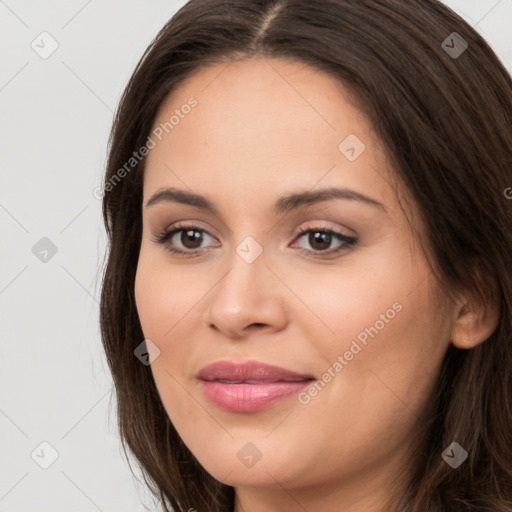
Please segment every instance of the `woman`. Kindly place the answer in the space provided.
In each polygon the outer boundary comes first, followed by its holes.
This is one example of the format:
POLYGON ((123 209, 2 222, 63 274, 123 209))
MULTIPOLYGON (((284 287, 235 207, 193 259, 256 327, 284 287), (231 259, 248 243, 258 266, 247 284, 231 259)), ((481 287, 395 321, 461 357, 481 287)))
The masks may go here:
POLYGON ((101 300, 102 337, 117 391, 120 438, 140 462, 146 481, 166 510, 251 511, 512 511, 512 273, 509 263, 512 252, 512 172, 512 79, 486 42, 458 16, 436 0, 191 0, 166 24, 141 59, 122 97, 111 136, 103 209, 110 247, 101 300))

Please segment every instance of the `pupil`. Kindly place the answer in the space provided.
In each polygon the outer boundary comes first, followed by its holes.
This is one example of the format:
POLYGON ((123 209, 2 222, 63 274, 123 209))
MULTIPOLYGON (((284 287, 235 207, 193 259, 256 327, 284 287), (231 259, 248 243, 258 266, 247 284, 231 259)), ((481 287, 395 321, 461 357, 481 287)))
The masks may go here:
POLYGON ((312 247, 318 249, 325 249, 329 247, 331 240, 331 234, 329 233, 312 232, 309 236, 309 242, 312 247), (320 245, 315 247, 318 242, 320 245))
POLYGON ((181 241, 185 247, 193 249, 199 247, 202 241, 202 235, 199 231, 193 230, 184 230, 181 237, 181 241))

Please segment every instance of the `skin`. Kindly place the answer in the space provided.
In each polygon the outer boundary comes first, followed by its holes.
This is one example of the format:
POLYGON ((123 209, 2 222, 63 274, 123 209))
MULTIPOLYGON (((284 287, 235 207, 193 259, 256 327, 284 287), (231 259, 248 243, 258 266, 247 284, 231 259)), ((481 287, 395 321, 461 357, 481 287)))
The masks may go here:
POLYGON ((156 117, 154 127, 164 122, 192 96, 199 102, 148 154, 144 177, 143 232, 135 285, 136 304, 144 334, 161 352, 150 366, 164 406, 179 435, 204 468, 217 479, 236 488, 236 512, 290 510, 389 512, 401 500, 414 458, 410 452, 444 355, 450 343, 468 349, 484 341, 496 327, 497 313, 476 308, 465 294, 439 311, 433 295, 437 288, 433 275, 397 201, 392 171, 369 121, 350 100, 346 91, 332 78, 298 62, 257 58, 201 68, 169 96, 156 117), (237 361, 258 360, 322 378, 362 331, 372 326, 397 302, 401 308, 355 356, 305 405, 294 396, 257 413, 233 413, 214 406, 203 394, 196 375, 206 364, 225 359, 237 361), (332 186, 349 188, 379 201, 384 209, 353 200, 333 199, 280 214, 273 213, 274 202, 282 195, 332 186), (219 209, 217 214, 189 205, 164 200, 146 208, 147 201, 164 186, 204 195, 219 209), (190 258, 172 254, 165 245, 153 242, 154 237, 178 221, 205 229, 199 249, 179 233, 166 245, 196 254, 190 258), (332 229, 359 240, 336 255, 324 254, 343 245, 334 237, 325 249, 306 235, 296 236, 299 228, 332 229), (349 160, 337 147, 350 134, 355 134, 367 147, 354 162, 349 160), (248 235, 255 239, 264 252, 248 264, 235 250, 248 235), (261 452, 261 460, 247 468, 236 455, 250 441, 261 452))

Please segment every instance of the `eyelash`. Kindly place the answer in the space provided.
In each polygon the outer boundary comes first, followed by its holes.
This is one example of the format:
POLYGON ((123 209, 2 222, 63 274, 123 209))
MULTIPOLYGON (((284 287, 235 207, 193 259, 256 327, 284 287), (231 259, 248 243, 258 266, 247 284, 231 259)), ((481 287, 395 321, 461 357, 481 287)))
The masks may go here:
MULTIPOLYGON (((353 237, 349 237, 333 230, 329 228, 316 227, 317 228, 306 227, 300 229, 296 236, 297 239, 307 233, 318 233, 329 234, 344 244, 335 250, 317 251, 299 248, 299 252, 308 254, 312 253, 316 255, 320 254, 331 255, 335 254, 352 247, 356 245, 357 239, 353 237)), ((196 256, 201 249, 182 251, 175 248, 165 243, 176 234, 182 231, 191 230, 206 233, 213 238, 215 238, 205 230, 197 226, 184 224, 175 224, 166 230, 156 235, 151 240, 156 243, 161 244, 166 244, 166 249, 172 253, 184 257, 191 257, 196 256)))

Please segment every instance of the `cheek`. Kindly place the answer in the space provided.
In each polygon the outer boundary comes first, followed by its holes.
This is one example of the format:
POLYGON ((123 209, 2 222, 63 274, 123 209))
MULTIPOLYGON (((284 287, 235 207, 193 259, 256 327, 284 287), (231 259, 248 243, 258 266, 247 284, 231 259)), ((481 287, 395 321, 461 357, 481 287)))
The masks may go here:
POLYGON ((389 325, 394 323, 406 303, 418 299, 422 302, 416 314, 421 310, 427 315, 425 299, 410 293, 428 272, 422 268, 414 268, 401 262, 404 258, 395 258, 391 250, 379 252, 378 258, 371 256, 358 256, 346 261, 341 260, 338 265, 323 266, 319 265, 314 272, 307 272, 305 268, 290 266, 279 269, 277 273, 288 286, 290 291, 283 289, 282 293, 292 320, 304 330, 303 338, 313 345, 321 345, 320 353, 331 356, 333 351, 348 350, 352 340, 357 339, 363 344, 381 332, 389 331, 389 325))
POLYGON ((408 286, 378 287, 381 293, 355 304, 345 298, 335 309, 339 307, 337 320, 333 317, 331 326, 337 334, 330 339, 324 336, 316 346, 315 360, 323 360, 325 365, 318 383, 303 396, 302 402, 317 408, 317 413, 324 409, 332 410, 331 403, 340 404, 340 413, 330 425, 336 430, 336 425, 343 425, 362 441, 365 437, 379 436, 379 431, 390 432, 389 426, 393 424, 397 437, 409 429, 424 407, 434 385, 441 363, 449 342, 449 331, 438 324, 433 324, 431 320, 435 315, 430 299, 429 289, 433 281, 428 279, 411 294, 408 286), (350 411, 350 419, 347 423, 347 411, 350 411))
POLYGON ((383 293, 379 301, 368 300, 365 306, 351 307, 349 300, 341 305, 339 317, 331 325, 338 336, 317 338, 316 353, 310 355, 315 361, 324 361, 324 368, 318 368, 320 379, 299 397, 301 405, 295 415, 296 422, 305 426, 303 435, 307 435, 311 448, 310 457, 315 458, 319 452, 318 462, 327 471, 338 472, 339 460, 345 460, 353 469, 364 460, 390 456, 390 452, 399 451, 407 438, 411 435, 432 391, 447 344, 447 332, 435 328, 430 321, 431 308, 426 287, 412 294, 383 293), (311 418, 322 418, 313 423, 311 418), (331 440, 327 446, 325 438, 331 440), (398 296, 401 300, 392 302, 398 296), (356 452, 350 447, 358 447, 356 452))
POLYGON ((189 383, 184 376, 188 361, 195 349, 191 344, 190 329, 193 329, 192 316, 193 307, 198 304, 205 292, 195 281, 192 285, 190 278, 186 278, 179 270, 164 263, 141 251, 135 282, 135 299, 140 322, 145 338, 150 340, 159 348, 159 356, 153 360, 150 367, 163 404, 169 416, 174 421, 189 417, 196 412, 189 410, 193 402, 188 394, 189 383))
MULTIPOLYGON (((165 254, 155 254, 149 249, 146 254, 143 248, 139 262, 135 282, 135 299, 140 322, 145 338, 151 340, 158 348, 160 352, 159 356, 151 365, 156 384, 164 401, 169 397, 181 397, 184 390, 190 388, 191 376, 197 368, 191 364, 196 363, 205 347, 198 342, 205 339, 197 334, 207 301, 207 293, 216 283, 215 277, 190 266, 182 266, 170 265, 165 254)), ((191 403, 185 392, 184 403, 191 403)))
POLYGON ((203 286, 193 278, 193 274, 189 272, 185 274, 180 269, 165 263, 165 257, 154 258, 151 254, 146 255, 143 250, 138 264, 134 290, 137 310, 143 331, 146 337, 162 340, 170 336, 175 325, 186 316, 193 306, 199 303, 207 288, 207 283, 203 286))
MULTIPOLYGON (((375 416, 375 425, 379 424, 378 418, 384 419, 390 410, 409 417, 409 411, 421 411, 430 392, 449 342, 449 330, 447 325, 431 322, 436 315, 430 292, 435 284, 427 266, 396 263, 405 260, 402 253, 402 258, 382 258, 380 267, 374 264, 371 272, 362 268, 336 276, 315 275, 310 277, 296 276, 297 294, 304 299, 311 313, 303 310, 302 316, 297 315, 299 325, 312 350, 308 352, 308 358, 318 362, 316 372, 321 375, 319 384, 307 394, 303 395, 304 401, 318 406, 319 411, 333 403, 344 404, 351 413, 351 421, 356 421, 360 432, 364 432, 369 418, 375 416)), ((292 281, 293 277, 290 272, 287 277, 292 281)))

